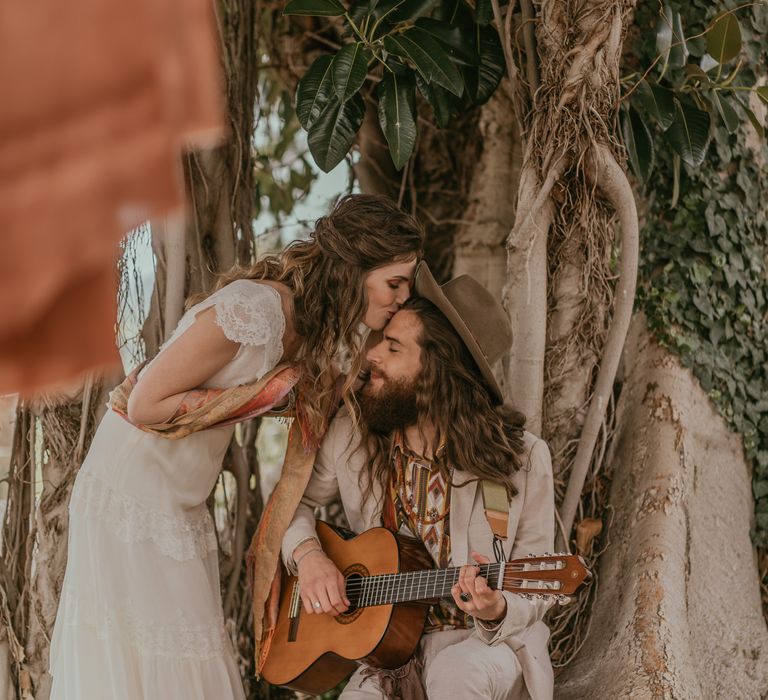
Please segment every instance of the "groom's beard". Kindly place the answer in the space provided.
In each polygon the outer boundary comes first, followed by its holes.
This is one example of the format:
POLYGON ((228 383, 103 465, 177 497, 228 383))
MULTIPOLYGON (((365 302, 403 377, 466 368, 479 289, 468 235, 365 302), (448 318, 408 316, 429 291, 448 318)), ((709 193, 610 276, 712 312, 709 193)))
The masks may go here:
POLYGON ((418 415, 416 404, 416 393, 414 384, 405 380, 393 380, 383 376, 383 380, 379 388, 374 390, 369 382, 356 394, 361 413, 361 418, 371 432, 383 435, 388 435, 395 431, 417 423, 418 415))

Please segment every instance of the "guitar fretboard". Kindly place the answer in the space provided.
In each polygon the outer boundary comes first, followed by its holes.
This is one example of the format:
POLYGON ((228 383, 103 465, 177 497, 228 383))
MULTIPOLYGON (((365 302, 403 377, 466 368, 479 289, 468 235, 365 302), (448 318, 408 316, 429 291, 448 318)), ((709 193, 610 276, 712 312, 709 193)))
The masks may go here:
MULTIPOLYGON (((438 598, 449 597, 451 589, 459 581, 460 567, 455 568, 424 570, 404 573, 388 574, 364 577, 351 577, 346 581, 346 594, 352 605, 357 608, 438 598)), ((491 589, 496 589, 502 564, 497 563, 479 565, 479 575, 486 579, 491 589)))

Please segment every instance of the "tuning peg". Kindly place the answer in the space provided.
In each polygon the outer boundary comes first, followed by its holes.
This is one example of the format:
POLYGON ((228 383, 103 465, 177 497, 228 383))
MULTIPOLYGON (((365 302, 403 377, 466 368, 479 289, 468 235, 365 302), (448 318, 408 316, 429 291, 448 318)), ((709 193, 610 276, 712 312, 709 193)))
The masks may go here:
POLYGON ((536 555, 532 553, 528 553, 527 556, 529 558, 531 558, 535 556, 536 555))

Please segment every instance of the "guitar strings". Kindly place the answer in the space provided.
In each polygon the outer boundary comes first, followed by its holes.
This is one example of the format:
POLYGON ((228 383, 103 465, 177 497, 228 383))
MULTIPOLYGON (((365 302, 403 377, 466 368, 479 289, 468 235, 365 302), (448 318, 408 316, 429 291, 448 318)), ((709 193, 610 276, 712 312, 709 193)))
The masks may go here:
MULTIPOLYGON (((447 583, 449 578, 458 578, 461 566, 447 569, 430 569, 408 572, 396 572, 351 578, 347 579, 346 592, 355 592, 371 586, 389 585, 393 582, 407 586, 415 583, 421 586, 428 586, 437 583, 447 583), (444 576, 442 582, 437 581, 440 575, 444 576), (400 577, 399 581, 394 581, 394 577, 400 577), (417 578, 426 580, 413 581, 417 578)), ((532 572, 530 573, 553 571, 553 569, 542 568, 544 564, 537 562, 528 565, 528 569, 523 565, 505 565, 504 580, 506 584, 508 576, 520 581, 520 576, 516 577, 512 574, 532 572)), ((480 576, 486 578, 498 576, 500 564, 480 565, 480 576)))

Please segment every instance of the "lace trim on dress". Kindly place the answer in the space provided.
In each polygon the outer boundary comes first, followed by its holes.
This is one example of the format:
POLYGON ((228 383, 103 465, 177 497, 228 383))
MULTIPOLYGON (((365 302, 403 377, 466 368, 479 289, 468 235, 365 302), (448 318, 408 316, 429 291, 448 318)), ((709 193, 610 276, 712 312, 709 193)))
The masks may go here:
POLYGON ((82 516, 100 519, 118 539, 126 543, 152 541, 163 554, 177 561, 184 561, 197 558, 203 558, 218 548, 214 522, 206 509, 201 514, 187 518, 151 508, 137 499, 114 491, 99 479, 82 471, 77 477, 70 503, 70 512, 76 512, 82 516))
POLYGON ((240 279, 223 288, 221 292, 228 292, 215 302, 216 322, 222 329, 227 338, 242 345, 265 346, 265 367, 271 368, 276 365, 283 353, 283 345, 282 340, 285 329, 285 318, 282 312, 281 299, 279 292, 271 286, 240 279))
POLYGON ((99 608, 67 591, 64 595, 62 622, 66 627, 87 627, 93 629, 98 638, 103 641, 125 642, 139 650, 142 655, 203 660, 219 657, 229 646, 223 618, 215 619, 204 625, 189 623, 181 610, 177 610, 173 619, 165 622, 141 619, 135 612, 137 605, 129 602, 117 608, 101 606, 99 608))

